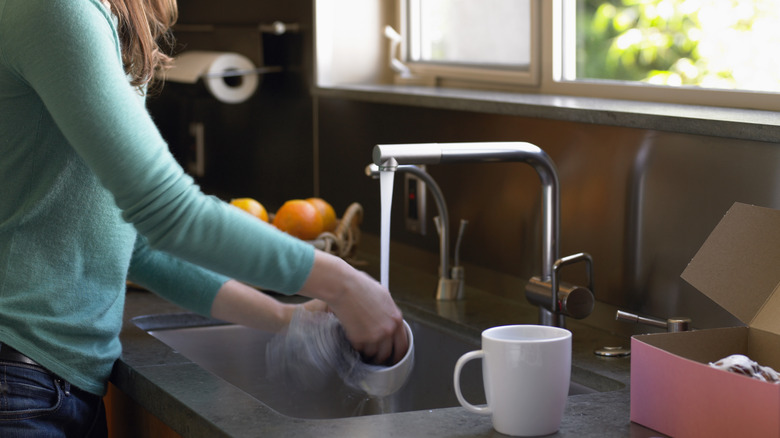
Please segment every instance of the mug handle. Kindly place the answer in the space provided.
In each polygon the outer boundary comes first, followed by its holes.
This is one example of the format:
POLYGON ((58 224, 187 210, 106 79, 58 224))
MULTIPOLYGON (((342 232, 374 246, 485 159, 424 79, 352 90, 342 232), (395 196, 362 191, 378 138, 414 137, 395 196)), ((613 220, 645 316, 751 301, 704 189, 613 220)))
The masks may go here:
POLYGON ((454 374, 454 388, 458 400, 463 407, 472 412, 479 414, 488 415, 493 412, 489 406, 483 407, 478 407, 473 405, 466 401, 461 392, 460 383, 460 376, 462 368, 465 364, 467 362, 474 359, 484 358, 484 350, 474 351, 468 352, 461 356, 456 363, 454 374))

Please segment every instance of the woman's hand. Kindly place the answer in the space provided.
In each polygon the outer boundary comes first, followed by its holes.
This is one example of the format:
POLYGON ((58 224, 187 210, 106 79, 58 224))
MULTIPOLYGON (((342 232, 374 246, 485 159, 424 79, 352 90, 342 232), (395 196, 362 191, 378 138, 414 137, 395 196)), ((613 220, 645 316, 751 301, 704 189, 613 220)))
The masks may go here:
POLYGON ((402 359, 409 346, 401 312, 394 303, 389 291, 368 275, 353 268, 340 258, 317 250, 313 269, 299 294, 322 300, 339 319, 350 342, 366 361, 377 364, 395 363, 402 359))
MULTIPOLYGON (((326 303, 318 299, 312 299, 308 301, 299 305, 304 307, 307 311, 312 312, 329 312, 330 310, 326 303)), ((289 324, 289 319, 288 322, 289 324)))

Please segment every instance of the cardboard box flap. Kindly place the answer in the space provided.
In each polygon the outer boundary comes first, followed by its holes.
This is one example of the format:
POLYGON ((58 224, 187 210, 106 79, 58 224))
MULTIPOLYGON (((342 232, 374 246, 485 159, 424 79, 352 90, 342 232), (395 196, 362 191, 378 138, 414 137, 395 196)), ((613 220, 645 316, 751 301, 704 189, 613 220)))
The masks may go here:
POLYGON ((712 232, 682 274, 682 278, 746 324, 751 324, 756 316, 767 306, 766 310, 777 315, 780 311, 780 300, 769 300, 780 281, 780 211, 766 208, 735 203, 712 232))

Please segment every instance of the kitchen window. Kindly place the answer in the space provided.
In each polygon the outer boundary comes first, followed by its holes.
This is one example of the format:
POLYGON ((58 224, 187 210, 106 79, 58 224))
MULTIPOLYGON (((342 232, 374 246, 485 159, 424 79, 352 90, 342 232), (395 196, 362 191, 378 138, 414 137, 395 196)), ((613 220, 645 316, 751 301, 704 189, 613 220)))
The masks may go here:
POLYGON ((538 62, 537 43, 538 3, 531 0, 403 0, 406 20, 403 24, 407 40, 407 59, 416 74, 445 80, 460 79, 501 83, 537 83, 536 66, 538 62))
POLYGON ((413 82, 458 87, 503 89, 542 93, 659 101, 775 110, 780 109, 780 57, 776 53, 780 43, 780 2, 773 0, 398 0, 401 20, 396 24, 404 38, 400 59, 409 69, 410 75, 398 75, 399 82, 413 82))

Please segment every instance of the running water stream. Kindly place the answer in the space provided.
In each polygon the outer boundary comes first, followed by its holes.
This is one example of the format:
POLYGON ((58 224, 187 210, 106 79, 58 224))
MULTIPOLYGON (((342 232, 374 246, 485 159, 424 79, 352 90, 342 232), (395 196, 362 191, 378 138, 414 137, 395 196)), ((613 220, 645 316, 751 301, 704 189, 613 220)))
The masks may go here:
POLYGON ((390 232, 391 212, 393 187, 395 171, 380 171, 381 209, 380 248, 380 283, 385 287, 389 289, 389 274, 390 232))

